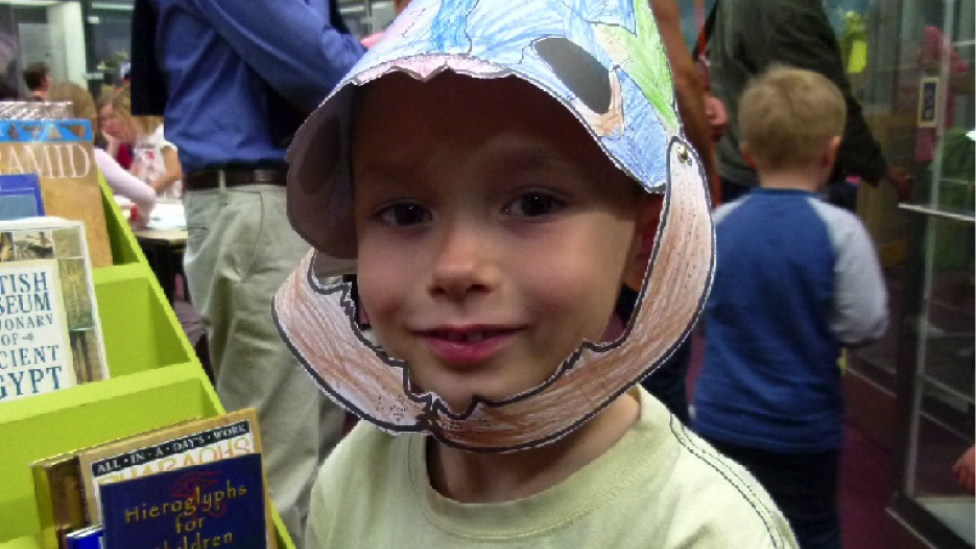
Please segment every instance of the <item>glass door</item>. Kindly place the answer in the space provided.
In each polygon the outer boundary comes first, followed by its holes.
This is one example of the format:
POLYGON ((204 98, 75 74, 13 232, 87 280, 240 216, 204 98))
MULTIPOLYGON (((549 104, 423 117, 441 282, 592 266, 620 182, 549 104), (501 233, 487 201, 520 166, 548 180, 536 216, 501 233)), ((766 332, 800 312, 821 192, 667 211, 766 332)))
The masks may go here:
POLYGON ((976 59, 974 0, 906 1, 905 12, 915 12, 908 35, 915 39, 914 82, 904 82, 916 90, 914 153, 917 161, 914 200, 899 207, 911 217, 910 245, 905 284, 905 305, 899 329, 898 384, 900 459, 898 490, 892 503, 892 512, 939 547, 976 547, 974 498, 957 484, 952 473, 953 465, 974 445, 974 338, 974 244, 974 173, 976 166, 973 69, 976 59))

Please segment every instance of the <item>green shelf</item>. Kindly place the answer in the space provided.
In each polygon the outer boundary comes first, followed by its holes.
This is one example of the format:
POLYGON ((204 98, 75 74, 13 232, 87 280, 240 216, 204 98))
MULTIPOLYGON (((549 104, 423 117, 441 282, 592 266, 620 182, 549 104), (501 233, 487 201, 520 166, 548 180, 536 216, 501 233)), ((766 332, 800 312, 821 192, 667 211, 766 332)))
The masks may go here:
MULTIPOLYGON (((212 417, 225 412, 125 220, 122 216, 103 180, 102 193, 114 265, 94 270, 93 277, 98 309, 111 379, 6 403, 0 405, 0 497, 0 549, 37 549, 41 547, 40 526, 29 464, 38 460, 189 419, 212 417)), ((277 515, 273 512, 279 549, 295 549, 277 515)))

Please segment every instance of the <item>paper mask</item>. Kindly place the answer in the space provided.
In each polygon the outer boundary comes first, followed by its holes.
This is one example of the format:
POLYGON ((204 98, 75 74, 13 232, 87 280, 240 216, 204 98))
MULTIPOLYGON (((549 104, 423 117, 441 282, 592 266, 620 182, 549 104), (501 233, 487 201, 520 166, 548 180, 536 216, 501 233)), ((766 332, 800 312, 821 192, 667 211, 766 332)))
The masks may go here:
MULTIPOLYGON (((711 279, 714 247, 707 192, 699 161, 681 136, 667 61, 647 1, 607 2, 595 0, 525 0, 515 3, 498 0, 416 1, 401 15, 301 128, 289 153, 288 210, 294 228, 320 251, 309 254, 279 291, 274 300, 274 320, 295 355, 325 392, 350 411, 390 432, 426 432, 447 444, 476 451, 511 451, 551 442, 574 430, 664 361, 687 335, 701 309, 711 279), (480 78, 518 77, 548 93, 580 121, 613 163, 647 191, 666 194, 653 253, 634 316, 621 338, 608 344, 583 342, 542 385, 499 402, 475 401, 467 411, 451 411, 436 394, 415 392, 406 365, 369 342, 354 321, 355 310, 347 283, 322 281, 316 272, 337 270, 336 258, 354 260, 356 242, 349 169, 349 137, 351 105, 356 88, 392 72, 402 72, 424 81, 445 70, 480 78)), ((346 261, 345 268, 351 271, 355 261, 346 261)))

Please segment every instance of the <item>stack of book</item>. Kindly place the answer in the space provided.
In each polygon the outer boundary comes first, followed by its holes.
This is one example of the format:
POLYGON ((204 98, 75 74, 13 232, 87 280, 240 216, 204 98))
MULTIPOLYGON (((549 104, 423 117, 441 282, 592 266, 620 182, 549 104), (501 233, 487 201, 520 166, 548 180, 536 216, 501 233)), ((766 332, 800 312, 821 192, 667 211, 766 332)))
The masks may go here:
POLYGON ((96 540, 105 549, 198 549, 225 546, 259 549, 274 548, 273 526, 261 461, 261 444, 254 410, 247 409, 207 419, 193 420, 43 460, 32 464, 38 510, 42 521, 44 545, 47 549, 83 549, 96 540))

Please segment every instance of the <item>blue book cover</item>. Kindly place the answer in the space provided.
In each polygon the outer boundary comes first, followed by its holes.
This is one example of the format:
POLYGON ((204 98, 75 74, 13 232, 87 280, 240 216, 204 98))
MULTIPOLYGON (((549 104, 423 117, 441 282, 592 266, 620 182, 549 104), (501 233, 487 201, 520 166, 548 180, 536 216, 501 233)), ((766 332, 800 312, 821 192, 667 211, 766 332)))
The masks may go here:
POLYGON ((122 482, 100 485, 105 549, 196 549, 229 546, 239 549, 267 549, 267 536, 261 454, 248 454, 243 456, 167 471, 122 482))
POLYGON ((66 535, 66 549, 102 549, 103 529, 100 527, 89 527, 84 529, 73 532, 66 535))
POLYGON ((39 180, 37 174, 21 174, 19 175, 0 175, 0 221, 20 219, 28 217, 44 216, 44 211, 39 180))

